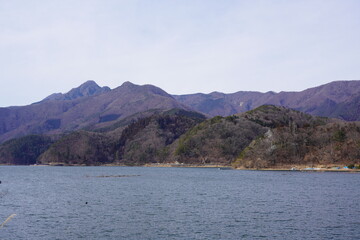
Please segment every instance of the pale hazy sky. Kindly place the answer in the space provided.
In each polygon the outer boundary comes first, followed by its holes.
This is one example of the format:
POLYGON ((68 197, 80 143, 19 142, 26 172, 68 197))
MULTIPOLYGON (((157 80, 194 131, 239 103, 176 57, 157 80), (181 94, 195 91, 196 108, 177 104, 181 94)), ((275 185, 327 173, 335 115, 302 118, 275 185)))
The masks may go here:
POLYGON ((219 91, 229 93, 242 90, 271 91, 296 91, 337 80, 349 80, 360 79, 360 0, 93 0, 0 0, 0 106, 25 105, 38 101, 55 92, 66 92, 89 79, 95 80, 100 86, 117 87, 125 81, 130 81, 136 84, 153 84, 172 94, 178 94, 219 91))

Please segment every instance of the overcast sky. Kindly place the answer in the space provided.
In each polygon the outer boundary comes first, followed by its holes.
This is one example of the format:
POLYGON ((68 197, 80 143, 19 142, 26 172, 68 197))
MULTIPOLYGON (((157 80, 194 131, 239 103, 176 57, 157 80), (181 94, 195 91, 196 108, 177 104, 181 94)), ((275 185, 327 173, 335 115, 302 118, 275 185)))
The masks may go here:
POLYGON ((349 80, 360 79, 360 0, 174 0, 0 0, 0 106, 25 105, 38 101, 54 92, 66 92, 88 80, 94 80, 101 86, 118 87, 125 81, 130 81, 136 84, 153 84, 172 94, 180 94, 218 91, 228 93, 239 91, 297 91, 327 83, 336 80, 349 80))

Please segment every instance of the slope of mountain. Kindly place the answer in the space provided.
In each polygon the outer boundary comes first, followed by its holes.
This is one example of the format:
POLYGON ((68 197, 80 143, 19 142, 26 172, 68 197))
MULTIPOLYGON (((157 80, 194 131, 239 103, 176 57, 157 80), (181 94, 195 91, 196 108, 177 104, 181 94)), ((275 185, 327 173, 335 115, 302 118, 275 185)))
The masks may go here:
POLYGON ((0 145, 0 164, 25 165, 35 164, 39 156, 48 149, 53 142, 56 140, 46 136, 32 135, 27 136, 16 139, 12 139, 0 145))
POLYGON ((325 119, 313 116, 281 107, 271 106, 263 106, 242 114, 225 117, 218 116, 207 120, 199 124, 182 136, 175 144, 172 154, 175 160, 182 163, 201 164, 215 164, 230 165, 239 157, 243 150, 247 148, 250 143, 262 136, 272 128, 276 129, 285 127, 296 128, 306 126, 312 126, 323 125, 334 120, 325 119))
POLYGON ((270 92, 265 93, 255 92, 240 92, 229 94, 214 92, 210 94, 198 94, 175 96, 171 96, 161 89, 151 85, 140 86, 127 82, 112 90, 107 87, 100 87, 93 81, 88 81, 78 87, 71 90, 67 93, 52 95, 39 102, 27 106, 0 108, 0 143, 12 138, 24 136, 30 134, 59 134, 81 129, 105 129, 116 121, 129 119, 123 122, 130 123, 132 120, 175 108, 198 111, 210 116, 220 115, 225 116, 248 111, 264 104, 271 104, 286 107, 319 116, 335 117, 340 119, 353 121, 360 120, 360 81, 339 81, 312 88, 299 92, 282 92, 278 93, 270 92))
POLYGON ((326 116, 330 117, 337 118, 349 121, 359 121, 360 119, 360 94, 354 94, 347 100, 343 102, 337 103, 332 102, 334 101, 325 101, 324 104, 317 108, 315 114, 323 116, 326 116))
POLYGON ((123 125, 123 120, 118 121, 98 132, 79 130, 65 135, 57 140, 42 136, 30 136, 12 140, 0 145, 0 162, 4 164, 29 164, 34 162, 55 165, 59 164, 68 165, 100 165, 104 164, 127 165, 143 165, 149 163, 164 163, 230 165, 237 168, 280 168, 303 167, 360 165, 360 123, 314 116, 282 107, 270 105, 265 105, 245 113, 224 117, 218 116, 207 120, 196 112, 191 112, 178 109, 162 112, 156 112, 152 115, 141 118, 127 125, 123 125))
POLYGON ((250 110, 265 104, 271 104, 290 108, 319 116, 325 116, 339 118, 345 120, 360 120, 360 114, 354 114, 354 112, 359 112, 357 102, 359 98, 360 86, 360 81, 336 81, 324 85, 312 88, 299 92, 282 92, 278 93, 270 92, 265 93, 255 92, 238 92, 230 94, 219 93, 183 95, 174 95, 174 98, 198 111, 214 116, 219 115, 226 116, 250 110))
POLYGON ((347 122, 339 120, 315 117, 298 112, 290 111, 284 115, 289 121, 283 121, 274 120, 273 116, 279 116, 279 107, 261 107, 253 112, 245 113, 245 117, 262 125, 268 125, 269 121, 273 123, 266 133, 261 137, 254 140, 245 148, 233 163, 233 166, 241 168, 288 168, 295 167, 300 168, 305 166, 310 167, 318 167, 323 166, 330 167, 334 166, 359 165, 360 161, 360 151, 359 147, 360 139, 360 122, 347 122), (263 112, 267 112, 264 116, 263 112))
MULTIPOLYGON (((109 131, 98 133, 86 131, 76 131, 62 138, 54 144, 38 158, 38 163, 45 164, 62 164, 67 165, 71 164, 96 165, 104 164, 133 165, 142 165, 147 163, 164 162, 168 155, 167 147, 189 129, 205 119, 205 116, 194 112, 190 112, 179 109, 174 109, 161 113, 157 113, 134 122, 123 128, 120 123, 120 132, 115 128, 109 127, 109 131)), ((118 124, 113 125, 118 127, 118 124)))
POLYGON ((230 165, 231 163, 250 142, 266 132, 266 128, 256 123, 241 117, 235 116, 222 117, 218 116, 200 123, 185 134, 173 145, 170 157, 170 161, 176 161, 180 163, 191 164, 211 164, 230 165))
POLYGON ((276 94, 272 92, 263 93, 257 92, 248 92, 242 91, 234 93, 230 94, 215 92, 209 94, 197 93, 199 94, 181 95, 174 95, 174 98, 180 102, 189 106, 197 111, 202 112, 211 116, 227 116, 242 112, 245 112, 263 104, 265 102, 267 102, 276 94))
POLYGON ((79 130, 80 131, 75 131, 61 138, 49 147, 43 154, 38 156, 37 163, 41 164, 62 165, 99 165, 106 164, 114 162, 113 152, 115 141, 109 137, 104 134, 85 131, 79 130))
POLYGON ((200 165, 204 164, 225 165, 241 168, 290 168, 296 166, 317 166, 321 165, 332 166, 359 164, 360 160, 360 151, 357 147, 360 142, 360 124, 345 122, 340 120, 317 117, 282 107, 267 105, 241 114, 225 117, 218 116, 204 121, 204 118, 197 115, 167 113, 155 114, 149 117, 142 118, 122 129, 121 133, 114 135, 109 132, 97 133, 83 132, 74 132, 51 146, 48 150, 38 158, 38 163, 53 164, 80 164, 95 165, 107 163, 123 165, 143 165, 149 163, 179 163, 200 165))
POLYGON ((111 124, 117 120, 122 119, 137 113, 152 110, 150 109, 167 110, 174 108, 189 109, 189 108, 179 103, 171 96, 164 91, 154 86, 150 85, 138 86, 127 81, 119 87, 109 91, 104 88, 100 88, 93 82, 88 82, 62 96, 66 98, 70 100, 61 100, 48 98, 41 102, 26 106, 16 107, 0 108, 0 142, 16 137, 32 134, 55 133, 61 133, 91 126, 92 128, 103 127, 111 124))

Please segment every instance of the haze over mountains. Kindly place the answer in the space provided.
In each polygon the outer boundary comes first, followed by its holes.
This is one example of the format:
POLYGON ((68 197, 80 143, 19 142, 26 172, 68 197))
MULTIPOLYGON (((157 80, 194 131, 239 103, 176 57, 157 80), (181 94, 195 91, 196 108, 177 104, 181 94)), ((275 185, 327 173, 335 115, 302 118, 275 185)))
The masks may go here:
POLYGON ((103 128, 123 119, 131 118, 136 119, 150 115, 154 112, 161 112, 176 108, 180 109, 197 111, 211 117, 218 115, 227 116, 247 111, 265 104, 272 104, 294 109, 317 116, 333 117, 349 121, 355 121, 360 119, 360 81, 338 81, 312 88, 299 92, 282 92, 278 93, 270 92, 265 93, 240 91, 235 93, 227 94, 215 92, 209 94, 171 95, 159 88, 151 85, 140 86, 127 82, 114 89, 99 86, 93 81, 88 81, 64 94, 60 93, 53 94, 41 101, 27 106, 0 108, 0 143, 9 139, 30 134, 56 134, 81 129, 94 129, 103 128))

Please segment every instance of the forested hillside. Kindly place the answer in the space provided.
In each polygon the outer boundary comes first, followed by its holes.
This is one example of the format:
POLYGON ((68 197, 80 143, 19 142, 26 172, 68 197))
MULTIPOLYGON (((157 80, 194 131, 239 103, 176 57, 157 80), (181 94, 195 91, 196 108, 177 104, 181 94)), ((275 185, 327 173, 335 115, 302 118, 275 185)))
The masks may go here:
POLYGON ((265 105, 256 109, 240 114, 224 117, 219 116, 209 119, 199 113, 176 109, 163 112, 157 112, 137 118, 133 116, 127 120, 121 120, 105 128, 74 131, 69 133, 50 137, 33 135, 8 141, 0 146, 0 160, 2 164, 31 164, 68 165, 105 165, 103 164, 138 166, 149 164, 221 165, 239 168, 285 168, 311 166, 321 166, 360 165, 360 123, 314 116, 282 107, 270 105, 265 105))

